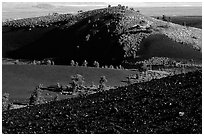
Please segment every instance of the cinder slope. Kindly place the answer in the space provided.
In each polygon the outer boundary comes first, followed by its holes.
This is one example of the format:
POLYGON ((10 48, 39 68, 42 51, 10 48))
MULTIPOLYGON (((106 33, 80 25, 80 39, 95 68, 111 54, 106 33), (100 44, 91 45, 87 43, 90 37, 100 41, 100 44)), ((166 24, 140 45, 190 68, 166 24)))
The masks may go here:
MULTIPOLYGON (((49 19, 43 23, 47 27, 42 27, 42 25, 37 25, 42 22, 37 21, 36 24, 39 28, 34 27, 30 30, 25 30, 25 28, 30 28, 32 23, 27 23, 23 28, 20 22, 17 21, 19 25, 18 30, 10 30, 3 32, 3 57, 22 58, 31 59, 54 58, 58 64, 65 64, 72 59, 82 62, 85 59, 92 62, 92 61, 97 60, 102 64, 120 64, 124 59, 146 56, 142 54, 147 54, 146 50, 141 50, 145 44, 143 43, 147 37, 154 35, 164 35, 167 39, 167 44, 162 40, 163 48, 168 45, 168 50, 176 50, 174 52, 184 54, 179 56, 169 55, 164 57, 177 57, 186 58, 185 56, 192 54, 187 58, 194 59, 200 59, 202 55, 201 50, 202 41, 201 36, 201 29, 190 27, 186 27, 145 16, 136 11, 128 9, 122 5, 118 7, 114 7, 94 10, 81 13, 63 18, 58 22, 55 16, 54 24, 49 17, 49 19), (27 42, 26 34, 29 31, 29 35, 36 35, 36 31, 41 35, 32 42, 27 42), (19 42, 18 38, 25 42, 23 42, 23 46, 20 44, 19 48, 13 48, 19 42), (17 33, 21 33, 22 34, 14 35, 17 33), (169 44, 170 40, 173 42, 169 44), (38 30, 40 27, 42 30, 38 30), (15 36, 19 37, 15 39, 15 36)), ((12 23, 3 24, 3 29, 13 28, 12 23)), ((148 52, 154 52, 155 48, 151 48, 148 52)), ((160 52, 159 54, 153 54, 153 56, 161 56, 160 52)))

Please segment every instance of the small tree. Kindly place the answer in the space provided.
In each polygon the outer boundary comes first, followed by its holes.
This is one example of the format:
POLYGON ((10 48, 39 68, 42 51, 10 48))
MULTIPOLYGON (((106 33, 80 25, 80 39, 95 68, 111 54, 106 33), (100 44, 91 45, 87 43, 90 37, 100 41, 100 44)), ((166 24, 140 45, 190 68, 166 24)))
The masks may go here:
POLYGON ((127 85, 131 85, 132 83, 131 76, 128 76, 127 79, 127 85))
POLYGON ((32 105, 43 104, 45 101, 43 97, 41 91, 42 91, 39 87, 35 87, 37 88, 33 91, 29 100, 29 105, 32 105))
POLYGON ((130 8, 130 10, 134 11, 134 8, 130 8))
POLYGON ((2 111, 9 110, 9 93, 4 93, 2 97, 2 111))
POLYGON ((100 91, 104 91, 106 87, 105 82, 106 84, 107 80, 105 76, 101 76, 100 78, 99 85, 99 89, 100 91))
POLYGON ((78 86, 77 82, 76 81, 72 79, 72 82, 70 83, 71 85, 73 95, 74 94, 76 93, 79 87, 78 86))
POLYGON ((87 42, 88 41, 90 40, 90 36, 92 35, 89 34, 85 37, 87 42))
POLYGON ((54 61, 51 61, 51 65, 55 65, 54 61))
POLYGON ((63 86, 59 83, 57 83, 56 86, 58 91, 61 92, 63 91, 63 86))
POLYGON ((52 64, 51 60, 48 59, 46 62, 46 65, 51 65, 52 64))
POLYGON ((79 89, 83 89, 84 87, 84 79, 82 75, 78 74, 77 74, 73 76, 71 76, 72 83, 71 84, 73 91, 73 93, 76 93, 79 89))
POLYGON ((186 26, 186 22, 183 22, 182 25, 185 26, 186 26))
POLYGON ((114 69, 113 65, 110 65, 110 69, 114 69))
POLYGON ((33 64, 36 65, 36 60, 33 60, 33 64))
POLYGON ((88 63, 85 59, 82 65, 83 66, 87 67, 88 63))
POLYGON ((119 65, 119 69, 123 69, 122 65, 119 65))
POLYGON ((163 14, 162 19, 163 21, 167 21, 167 17, 164 15, 163 14))
POLYGON ((82 13, 83 11, 84 10, 79 10, 78 13, 82 13))
POLYGON ((78 65, 79 67, 78 62, 76 62, 75 65, 76 66, 78 67, 78 65))
POLYGON ((74 59, 73 61, 72 59, 70 65, 73 66, 75 65, 74 59))
POLYGON ((96 61, 95 60, 93 65, 98 68, 100 67, 99 64, 100 63, 96 61))
POLYGON ((171 17, 170 18, 169 16, 168 21, 171 22, 171 17))

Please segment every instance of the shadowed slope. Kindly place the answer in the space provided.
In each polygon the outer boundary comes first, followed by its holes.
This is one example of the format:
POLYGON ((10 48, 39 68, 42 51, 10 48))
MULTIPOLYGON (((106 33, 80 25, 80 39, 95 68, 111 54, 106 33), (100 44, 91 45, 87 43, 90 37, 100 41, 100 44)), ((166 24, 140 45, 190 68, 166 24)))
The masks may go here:
POLYGON ((198 51, 191 46, 185 45, 186 44, 181 44, 171 40, 167 36, 159 34, 154 34, 156 35, 152 35, 145 39, 144 40, 141 44, 141 48, 139 52, 138 50, 139 57, 141 54, 141 58, 150 58, 155 56, 160 57, 178 58, 188 59, 192 59, 192 58, 200 60, 202 59, 202 53, 198 51))

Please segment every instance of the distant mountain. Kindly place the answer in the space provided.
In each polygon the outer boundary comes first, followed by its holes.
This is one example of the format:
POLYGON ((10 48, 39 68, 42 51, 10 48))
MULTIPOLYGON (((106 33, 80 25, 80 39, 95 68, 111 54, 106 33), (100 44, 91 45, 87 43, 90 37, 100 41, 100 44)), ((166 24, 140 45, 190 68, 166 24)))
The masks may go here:
POLYGON ((191 27, 187 27, 163 21, 150 17, 142 15, 139 11, 122 6, 120 6, 93 10, 85 12, 81 11, 76 15, 53 15, 12 21, 3 23, 3 57, 31 59, 56 58, 58 64, 64 64, 69 63, 71 59, 81 62, 86 59, 90 62, 96 60, 100 62, 100 64, 119 64, 123 61, 131 58, 134 59, 144 59, 152 57, 165 57, 191 59, 202 59, 201 49, 202 51, 202 33, 201 29, 191 27))
POLYGON ((54 5, 58 5, 69 6, 74 6, 72 5, 77 6, 75 5, 80 6, 81 5, 82 6, 86 6, 84 5, 90 6, 90 5, 94 6, 101 5, 107 5, 107 3, 103 2, 56 2, 58 3, 54 2, 50 2, 54 5))
POLYGON ((41 9, 50 9, 55 8, 55 6, 50 4, 44 3, 40 3, 42 4, 38 4, 31 7, 33 7, 41 9))
POLYGON ((160 16, 164 15, 169 16, 202 16, 202 6, 178 6, 174 7, 134 7, 142 12, 141 13, 145 14, 143 15, 152 16, 160 16))
POLYGON ((47 15, 50 13, 56 12, 59 13, 77 13, 78 10, 89 11, 87 10, 92 10, 94 9, 107 7, 107 4, 102 2, 3 2, 2 7, 2 20, 4 21, 7 19, 12 19, 27 18, 39 16, 47 15))

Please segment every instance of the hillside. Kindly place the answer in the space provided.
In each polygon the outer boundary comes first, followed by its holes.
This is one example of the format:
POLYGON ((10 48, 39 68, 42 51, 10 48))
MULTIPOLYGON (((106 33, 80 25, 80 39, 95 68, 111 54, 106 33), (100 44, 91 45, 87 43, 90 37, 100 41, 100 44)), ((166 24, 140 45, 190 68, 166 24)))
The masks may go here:
POLYGON ((196 72, 178 75, 144 83, 134 84, 126 87, 122 87, 112 90, 101 92, 84 97, 75 98, 34 106, 27 106, 29 107, 2 112, 2 133, 36 133, 38 134, 43 133, 53 134, 56 133, 65 134, 63 133, 81 134, 85 133, 88 134, 92 133, 125 134, 131 133, 132 134, 168 134, 202 134, 202 84, 201 80, 203 74, 199 71, 196 72))
POLYGON ((149 17, 143 15, 137 11, 127 8, 124 6, 119 6, 94 10, 80 13, 76 15, 55 15, 37 18, 18 20, 3 23, 3 57, 14 58, 32 59, 53 58, 55 59, 56 64, 67 64, 72 59, 81 62, 86 59, 90 62, 97 60, 101 64, 119 64, 128 58, 139 58, 157 56, 192 59, 201 59, 201 40, 201 29, 190 27, 186 27, 168 22, 166 22, 149 17), (165 39, 158 43, 157 36, 151 40, 146 40, 149 36, 154 37, 154 35, 161 35, 159 39, 165 39), (169 53, 172 49, 176 53, 169 53), (179 56, 173 56, 177 54, 182 54, 179 56), (162 45, 159 49, 157 45, 162 45))

